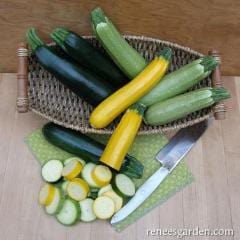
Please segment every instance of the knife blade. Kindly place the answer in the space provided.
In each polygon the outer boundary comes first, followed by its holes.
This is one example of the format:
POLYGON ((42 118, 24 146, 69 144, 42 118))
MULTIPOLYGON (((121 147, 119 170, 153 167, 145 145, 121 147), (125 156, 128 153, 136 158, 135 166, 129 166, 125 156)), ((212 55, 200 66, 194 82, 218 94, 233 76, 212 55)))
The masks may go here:
POLYGON ((137 190, 135 194, 128 203, 113 216, 111 220, 111 224, 115 224, 125 219, 129 215, 145 201, 164 180, 174 169, 184 157, 191 149, 197 141, 202 135, 206 130, 211 123, 213 119, 209 119, 186 128, 180 130, 170 141, 165 147, 160 150, 160 152, 156 156, 156 158, 162 165, 152 176, 148 178, 146 182, 137 190))

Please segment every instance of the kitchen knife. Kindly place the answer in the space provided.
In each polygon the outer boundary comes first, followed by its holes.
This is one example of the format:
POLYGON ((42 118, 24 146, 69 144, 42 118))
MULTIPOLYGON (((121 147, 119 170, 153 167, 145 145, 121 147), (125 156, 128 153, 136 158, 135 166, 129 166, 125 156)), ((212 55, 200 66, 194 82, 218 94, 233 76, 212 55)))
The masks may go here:
POLYGON ((129 215, 145 201, 163 181, 174 169, 184 157, 189 152, 196 142, 202 135, 210 124, 212 120, 210 119, 180 130, 170 141, 165 147, 161 149, 159 153, 156 155, 156 159, 160 162, 162 166, 137 190, 135 194, 128 203, 113 216, 111 220, 111 224, 115 224, 123 220, 129 215))

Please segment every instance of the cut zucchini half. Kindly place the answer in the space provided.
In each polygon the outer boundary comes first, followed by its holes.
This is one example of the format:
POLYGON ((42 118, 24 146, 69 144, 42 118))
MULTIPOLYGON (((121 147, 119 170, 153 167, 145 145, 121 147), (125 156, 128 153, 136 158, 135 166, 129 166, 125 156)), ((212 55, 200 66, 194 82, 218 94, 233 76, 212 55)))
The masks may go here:
POLYGON ((114 201, 115 209, 114 211, 115 213, 121 209, 123 205, 123 198, 118 195, 112 190, 108 191, 102 194, 104 195, 101 196, 106 196, 111 198, 114 201))
POLYGON ((69 199, 65 199, 67 200, 64 200, 63 205, 61 209, 57 215, 56 216, 57 219, 61 224, 66 225, 72 225, 76 223, 79 218, 80 209, 78 205, 78 203, 73 200, 69 199))
POLYGON ((67 192, 68 196, 77 201, 80 201, 86 198, 89 192, 89 187, 87 183, 87 182, 82 179, 78 178, 76 178, 70 181, 69 182, 67 186, 67 192))
POLYGON ((64 194, 68 193, 67 192, 67 186, 69 182, 70 181, 65 181, 61 183, 61 189, 64 194))
POLYGON ((58 213, 61 210, 64 200, 63 194, 61 192, 57 187, 55 193, 54 198, 51 204, 45 207, 45 209, 46 213, 50 215, 54 215, 58 213))
POLYGON ((72 159, 69 163, 65 165, 62 171, 62 175, 65 179, 70 180, 71 180, 79 175, 83 167, 81 163, 75 159, 72 159))
POLYGON ((93 180, 92 176, 92 172, 96 165, 97 164, 91 163, 87 163, 84 167, 81 173, 82 178, 87 182, 89 186, 95 188, 99 188, 100 186, 93 180))
POLYGON ((41 187, 39 194, 39 203, 42 205, 48 206, 49 205, 53 202, 55 194, 56 189, 53 185, 49 184, 43 184, 45 185, 41 187))
POLYGON ((50 183, 57 182, 62 176, 63 165, 61 161, 57 160, 49 160, 48 162, 43 165, 42 170, 42 175, 43 179, 47 182, 52 182, 50 183))
POLYGON ((112 188, 111 184, 109 184, 105 186, 100 189, 98 193, 98 196, 100 196, 104 193, 108 191, 112 190, 112 188))
POLYGON ((110 197, 105 196, 101 196, 96 199, 95 200, 93 206, 93 210, 98 219, 108 219, 113 215, 115 211, 115 207, 114 202, 110 197))
POLYGON ((136 188, 135 190, 135 186, 132 180, 127 176, 123 174, 117 174, 112 182, 112 187, 113 189, 116 193, 124 198, 127 197, 131 197, 135 194, 136 188))
POLYGON ((92 173, 92 177, 93 179, 97 184, 98 185, 102 187, 108 185, 111 180, 112 176, 112 172, 111 171, 107 166, 102 165, 98 165, 93 169, 92 173))
POLYGON ((72 157, 64 160, 64 165, 66 165, 73 160, 75 160, 79 161, 82 165, 83 166, 87 163, 82 159, 78 157, 72 157))
POLYGON ((81 212, 80 216, 80 220, 84 222, 90 222, 95 220, 96 218, 96 216, 93 210, 93 206, 94 200, 90 198, 87 198, 79 202, 79 204, 81 212))

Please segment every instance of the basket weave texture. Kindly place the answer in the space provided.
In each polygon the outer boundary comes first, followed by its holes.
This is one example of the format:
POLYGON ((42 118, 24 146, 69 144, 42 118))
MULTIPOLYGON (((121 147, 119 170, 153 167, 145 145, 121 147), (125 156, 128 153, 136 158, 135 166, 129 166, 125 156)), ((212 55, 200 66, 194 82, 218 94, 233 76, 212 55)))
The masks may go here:
MULTIPOLYGON (((28 90, 30 109, 40 115, 57 124, 86 133, 111 134, 119 121, 119 118, 106 128, 102 129, 95 129, 90 126, 88 121, 93 107, 84 101, 68 89, 62 84, 52 75, 41 67, 34 56, 29 55, 29 86, 28 90)), ((127 40, 147 61, 151 61, 160 50, 165 46, 171 47, 173 51, 173 57, 168 72, 171 72, 192 61, 204 55, 185 47, 172 43, 156 39, 146 37, 134 36, 124 36, 127 40)), ((213 108, 206 108, 191 114, 184 118, 164 125, 152 127, 142 124, 139 134, 144 134, 161 133, 186 127, 209 118, 213 108)), ((211 77, 208 77, 195 86, 190 90, 197 89, 204 87, 211 86, 211 77)), ((95 37, 85 37, 94 47, 102 49, 95 37)))

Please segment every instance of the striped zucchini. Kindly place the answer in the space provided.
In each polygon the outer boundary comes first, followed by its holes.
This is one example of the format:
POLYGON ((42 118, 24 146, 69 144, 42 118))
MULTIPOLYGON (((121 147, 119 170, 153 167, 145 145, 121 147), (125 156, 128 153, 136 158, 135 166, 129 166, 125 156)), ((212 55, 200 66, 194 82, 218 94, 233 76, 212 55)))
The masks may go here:
POLYGON ((145 113, 144 120, 147 124, 152 125, 162 125, 181 118, 186 116, 191 113, 210 106, 219 101, 226 99, 230 97, 230 93, 226 89, 222 88, 204 88, 186 93, 164 101, 156 103, 150 106, 145 113))
POLYGON ((91 13, 92 28, 96 35, 98 39, 106 51, 111 57, 118 67, 131 79, 141 72, 147 65, 146 60, 133 48, 126 41, 117 30, 110 20, 107 17, 104 13, 101 8, 97 7, 91 13))

